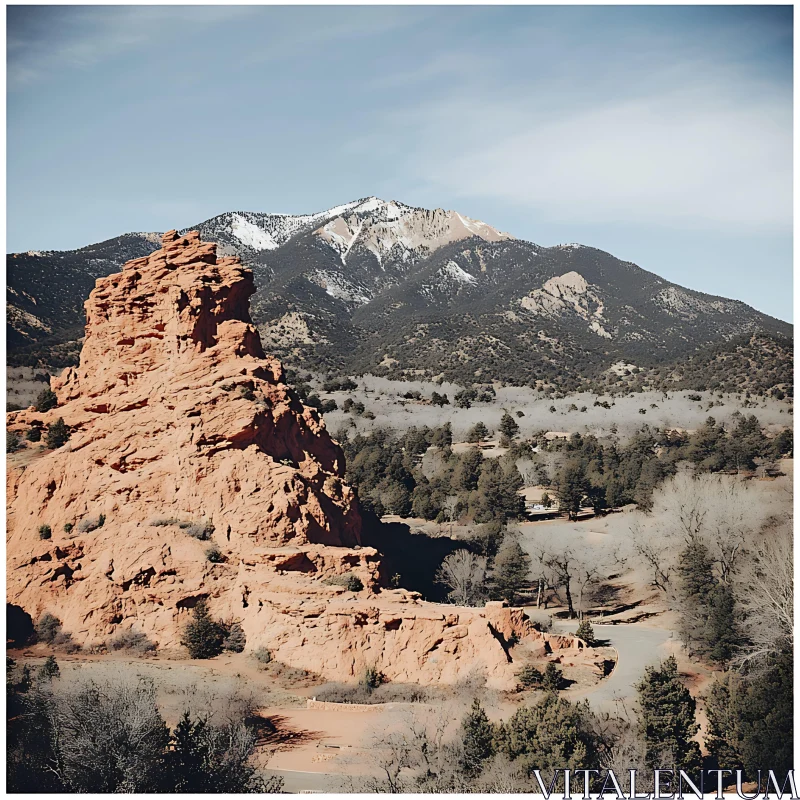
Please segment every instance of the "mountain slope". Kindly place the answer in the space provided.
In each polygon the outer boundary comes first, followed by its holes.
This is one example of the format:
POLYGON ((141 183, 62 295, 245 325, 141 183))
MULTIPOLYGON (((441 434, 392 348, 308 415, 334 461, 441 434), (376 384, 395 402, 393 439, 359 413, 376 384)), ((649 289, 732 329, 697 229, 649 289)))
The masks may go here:
MULTIPOLYGON (((333 371, 370 371, 397 377, 409 374, 443 375, 459 382, 495 380, 532 384, 544 382, 568 389, 599 378, 611 365, 622 361, 653 370, 742 336, 792 337, 792 326, 756 311, 743 303, 685 289, 600 250, 576 244, 547 248, 516 239, 486 224, 452 211, 422 209, 370 197, 307 216, 232 211, 196 225, 203 239, 219 243, 221 252, 238 255, 253 271, 258 289, 251 310, 267 348, 294 365, 333 371)), ((81 322, 81 305, 96 277, 115 271, 125 260, 152 252, 158 240, 151 234, 127 234, 110 241, 67 253, 9 255, 9 352, 18 363, 44 355, 58 341, 77 337, 81 322)))

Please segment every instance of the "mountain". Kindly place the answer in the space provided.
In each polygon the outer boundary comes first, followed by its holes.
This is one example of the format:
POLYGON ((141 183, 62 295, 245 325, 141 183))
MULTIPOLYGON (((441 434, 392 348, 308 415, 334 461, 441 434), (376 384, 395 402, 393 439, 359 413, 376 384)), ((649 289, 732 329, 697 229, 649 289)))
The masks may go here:
MULTIPOLYGON (((527 384, 546 383, 566 390, 603 379, 611 367, 621 362, 647 370, 682 363, 687 357, 757 334, 787 344, 793 326, 756 311, 743 303, 686 289, 598 249, 577 244, 541 247, 453 211, 429 210, 370 197, 307 216, 230 211, 194 226, 203 239, 218 243, 221 253, 238 256, 253 271, 257 289, 251 312, 267 347, 292 365, 337 372, 371 372, 392 377, 438 375, 463 383, 499 380, 527 384)), ((62 343, 78 337, 82 321, 82 304, 97 277, 113 272, 128 259, 146 255, 158 245, 157 234, 129 234, 76 251, 15 254, 8 256, 9 350, 12 363, 33 363, 38 359, 73 358, 62 343)))

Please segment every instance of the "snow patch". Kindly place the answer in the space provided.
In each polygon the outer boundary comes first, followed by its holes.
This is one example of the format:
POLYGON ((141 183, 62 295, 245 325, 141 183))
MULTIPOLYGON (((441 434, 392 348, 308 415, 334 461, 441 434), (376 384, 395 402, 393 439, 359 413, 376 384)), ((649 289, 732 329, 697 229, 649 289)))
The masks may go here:
POLYGON ((338 273, 327 271, 317 271, 308 277, 309 281, 323 288, 330 297, 359 306, 368 303, 371 299, 364 289, 355 285, 338 273))
POLYGON ((455 261, 449 261, 445 266, 440 269, 438 274, 442 275, 442 277, 449 278, 457 282, 467 284, 473 284, 477 283, 477 279, 458 265, 455 261))
POLYGON ((278 245, 268 231, 260 228, 236 213, 232 218, 231 223, 231 233, 244 245, 254 250, 272 250, 277 249, 278 245))

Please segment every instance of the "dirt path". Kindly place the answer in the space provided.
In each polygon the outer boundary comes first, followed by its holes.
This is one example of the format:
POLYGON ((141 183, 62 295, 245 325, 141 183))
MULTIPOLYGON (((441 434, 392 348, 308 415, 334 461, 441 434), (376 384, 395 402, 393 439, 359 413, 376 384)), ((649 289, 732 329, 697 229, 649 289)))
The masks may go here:
MULTIPOLYGON (((619 709, 619 704, 624 702, 629 706, 636 693, 635 685, 643 675, 646 667, 655 664, 670 655, 673 636, 671 631, 638 623, 629 625, 611 625, 593 624, 595 636, 615 648, 618 654, 617 664, 609 677, 590 688, 572 692, 568 690, 561 693, 570 700, 587 699, 594 710, 612 712, 619 709)), ((553 626, 554 631, 575 632, 578 622, 555 622, 553 626)))

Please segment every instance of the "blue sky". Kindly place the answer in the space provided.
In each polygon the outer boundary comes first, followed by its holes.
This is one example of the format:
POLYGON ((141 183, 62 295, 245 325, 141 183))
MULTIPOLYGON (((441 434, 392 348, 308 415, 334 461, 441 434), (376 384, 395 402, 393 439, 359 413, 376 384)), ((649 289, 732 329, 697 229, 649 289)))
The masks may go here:
POLYGON ((575 241, 599 247, 685 286, 739 299, 785 320, 792 314, 792 7, 351 7, 9 6, 8 19, 8 251, 74 248, 128 231, 181 228, 228 210, 308 213, 370 195, 426 207, 451 208, 543 245, 575 241))

